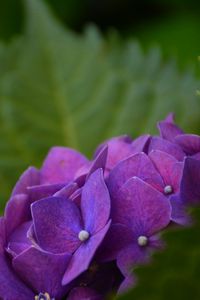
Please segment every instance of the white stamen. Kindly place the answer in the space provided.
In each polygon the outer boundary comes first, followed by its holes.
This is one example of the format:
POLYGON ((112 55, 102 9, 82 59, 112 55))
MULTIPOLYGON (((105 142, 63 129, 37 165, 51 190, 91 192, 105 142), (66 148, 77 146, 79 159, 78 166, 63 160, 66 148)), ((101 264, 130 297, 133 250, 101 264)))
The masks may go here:
POLYGON ((138 240, 138 245, 141 246, 146 246, 148 242, 148 238, 145 236, 139 236, 137 242, 138 240))
POLYGON ((81 230, 78 235, 79 240, 83 242, 87 240, 88 240, 89 236, 90 236, 89 232, 85 230, 81 230))
POLYGON ((171 185, 168 185, 164 187, 164 194, 169 195, 167 194, 171 194, 173 191, 173 189, 171 185))

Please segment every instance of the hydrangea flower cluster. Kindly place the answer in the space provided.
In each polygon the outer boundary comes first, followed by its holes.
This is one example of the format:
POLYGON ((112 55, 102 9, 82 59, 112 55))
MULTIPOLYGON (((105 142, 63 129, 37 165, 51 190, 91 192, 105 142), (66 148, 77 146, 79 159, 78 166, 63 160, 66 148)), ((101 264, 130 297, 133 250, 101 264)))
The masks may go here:
POLYGON ((127 136, 123 136, 112 138, 98 147, 91 161, 73 149, 61 147, 53 147, 49 152, 40 170, 30 167, 23 173, 13 190, 10 198, 6 206, 4 216, 0 218, 0 299, 7 300, 59 300, 63 299, 74 300, 86 299, 97 300, 104 299, 110 293, 121 293, 134 285, 135 279, 133 271, 136 266, 150 262, 152 252, 163 247, 160 235, 169 225, 187 226, 191 221, 187 211, 188 206, 195 205, 200 202, 200 137, 192 134, 185 134, 174 122, 173 116, 171 113, 165 120, 158 123, 160 136, 143 135, 133 140, 127 136))

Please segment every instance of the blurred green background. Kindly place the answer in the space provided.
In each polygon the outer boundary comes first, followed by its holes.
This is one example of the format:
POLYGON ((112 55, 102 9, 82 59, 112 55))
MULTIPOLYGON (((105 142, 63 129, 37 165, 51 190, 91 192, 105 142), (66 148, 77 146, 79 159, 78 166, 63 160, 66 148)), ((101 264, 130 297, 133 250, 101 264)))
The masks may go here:
MULTIPOLYGON (((199 53, 200 39, 199 41, 200 18, 200 5, 199 1, 193 0, 167 0, 143 0, 139 1, 133 0, 67 0, 46 0, 55 14, 66 26, 78 31, 82 31, 86 24, 91 23, 95 23, 104 33, 112 28, 116 29, 121 33, 122 37, 133 36, 139 39, 144 48, 147 48, 153 44, 159 44, 165 57, 176 57, 180 66, 184 66, 190 63, 194 64, 199 53)), ((24 11, 22 2, 18 0, 8 0, 6 1, 1 1, 0 8, 0 37, 7 40, 23 31, 24 11)))
MULTIPOLYGON (((95 147, 105 139, 115 135, 127 133, 135 137, 140 133, 156 133, 156 121, 163 118, 171 111, 175 112, 179 124, 187 131, 200 133, 200 98, 197 91, 200 87, 198 55, 200 55, 200 2, 193 0, 171 1, 91 0, 59 0, 23 0, 0 1, 0 208, 2 212, 14 184, 22 171, 30 165, 40 166, 49 148, 54 145, 64 145, 76 148, 91 157, 95 147)), ((169 249, 156 256, 152 265, 137 270, 139 281, 137 288, 121 299, 154 300, 180 300, 200 300, 200 212, 194 211, 196 222, 193 228, 169 231, 165 237, 169 249)))

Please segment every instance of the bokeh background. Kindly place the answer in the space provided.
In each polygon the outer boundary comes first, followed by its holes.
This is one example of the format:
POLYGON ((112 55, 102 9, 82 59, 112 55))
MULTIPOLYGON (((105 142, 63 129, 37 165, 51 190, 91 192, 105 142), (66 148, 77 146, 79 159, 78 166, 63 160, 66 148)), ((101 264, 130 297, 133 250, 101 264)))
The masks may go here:
MULTIPOLYGON (((189 63, 196 64, 196 59, 199 54, 200 38, 199 40, 200 18, 200 5, 199 1, 193 0, 190 1, 186 0, 143 0, 139 1, 133 0, 58 0, 44 0, 48 3, 55 14, 62 22, 66 26, 75 30, 81 32, 88 23, 95 23, 104 33, 113 28, 118 30, 123 38, 135 36, 141 42, 142 46, 146 49, 155 44, 160 46, 165 57, 175 57, 179 65, 183 67, 189 63)), ((23 31, 24 17, 24 10, 22 1, 16 0, 9 0, 0 2, 0 38, 7 40, 23 31)))
MULTIPOLYGON (((54 145, 64 145, 74 147, 91 157, 97 145, 110 136, 127 133, 134 137, 143 132, 156 133, 156 121, 163 118, 171 111, 175 112, 179 123, 185 130, 200 134, 200 99, 198 90, 200 89, 200 77, 198 57, 200 53, 200 2, 193 0, 151 0, 147 1, 125 0, 23 0, 0 1, 0 211, 2 212, 14 184, 22 171, 30 165, 40 166, 49 148, 54 145)), ((168 247, 166 251, 156 254, 153 265, 135 270, 139 278, 139 286, 121 299, 154 300, 180 300, 200 300, 200 211, 194 210, 194 227, 183 230, 168 231, 165 236, 168 247)))

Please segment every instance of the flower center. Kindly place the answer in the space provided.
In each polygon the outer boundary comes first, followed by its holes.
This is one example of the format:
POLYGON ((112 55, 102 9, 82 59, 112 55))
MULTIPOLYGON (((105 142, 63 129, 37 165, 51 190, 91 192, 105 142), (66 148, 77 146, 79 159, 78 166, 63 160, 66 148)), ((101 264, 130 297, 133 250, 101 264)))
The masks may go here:
POLYGON ((44 293, 43 295, 43 293, 39 293, 39 295, 35 296, 35 300, 56 300, 52 298, 49 297, 51 296, 47 293, 44 293))
POLYGON ((81 230, 78 235, 79 240, 83 242, 87 240, 88 240, 90 235, 88 231, 84 230, 81 230))
POLYGON ((148 238, 145 236, 139 236, 137 242, 138 240, 138 245, 141 246, 146 246, 148 242, 148 238))
POLYGON ((164 194, 166 194, 167 195, 172 193, 173 191, 173 189, 171 185, 166 185, 164 188, 164 194))

